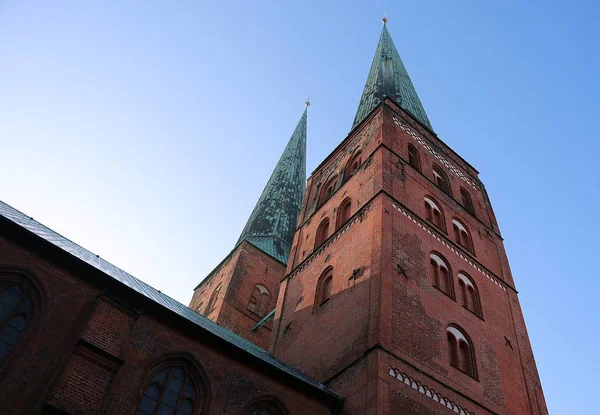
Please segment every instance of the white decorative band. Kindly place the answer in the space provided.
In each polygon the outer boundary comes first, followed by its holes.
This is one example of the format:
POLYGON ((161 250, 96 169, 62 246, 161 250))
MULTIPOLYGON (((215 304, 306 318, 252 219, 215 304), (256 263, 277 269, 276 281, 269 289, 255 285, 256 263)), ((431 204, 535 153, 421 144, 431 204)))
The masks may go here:
POLYGON ((409 376, 390 366, 389 371, 389 375, 415 390, 450 410, 460 415, 475 415, 474 413, 464 408, 445 397, 444 396, 425 386, 419 382, 413 379, 409 376))
POLYGON ((433 149, 422 137, 409 126, 401 121, 397 118, 393 116, 393 122, 397 125, 412 137, 423 147, 428 151, 445 166, 456 175, 471 186, 474 189, 480 191, 479 187, 474 180, 471 179, 456 167, 449 161, 444 157, 433 149))
POLYGON ((416 218, 410 213, 397 204, 392 201, 392 206, 396 209, 435 239, 446 247, 457 256, 467 263, 481 274, 488 278, 492 282, 505 291, 507 290, 503 283, 498 280, 495 276, 492 276, 467 256, 443 239, 438 236, 437 233, 428 226, 416 218))

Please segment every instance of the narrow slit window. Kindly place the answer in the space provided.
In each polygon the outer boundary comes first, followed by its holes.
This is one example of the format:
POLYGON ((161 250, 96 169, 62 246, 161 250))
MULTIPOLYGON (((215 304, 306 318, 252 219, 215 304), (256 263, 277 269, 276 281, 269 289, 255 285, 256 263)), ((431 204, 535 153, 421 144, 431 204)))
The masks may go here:
POLYGON ((474 215, 474 207, 469 193, 465 189, 461 187, 460 189, 461 201, 462 206, 470 213, 474 215))
POLYGON ((441 168, 435 165, 434 164, 433 169, 434 181, 437 187, 441 189, 445 193, 451 196, 451 190, 449 181, 447 176, 441 168))
POLYGON ((323 273, 319 279, 317 286, 317 294, 315 303, 317 307, 321 307, 330 300, 332 291, 333 273, 333 269, 328 267, 323 273))
POLYGON ((352 214, 351 210, 352 208, 352 202, 350 198, 346 198, 341 204, 337 211, 337 222, 336 229, 338 229, 344 225, 350 218, 352 214))
POLYGON ((421 171, 420 158, 418 150, 411 144, 408 144, 409 164, 410 165, 415 169, 420 172, 421 171))
POLYGON ((315 238, 315 244, 314 248, 316 249, 322 245, 329 236, 329 228, 330 222, 328 218, 325 218, 321 223, 317 229, 317 230, 315 238))

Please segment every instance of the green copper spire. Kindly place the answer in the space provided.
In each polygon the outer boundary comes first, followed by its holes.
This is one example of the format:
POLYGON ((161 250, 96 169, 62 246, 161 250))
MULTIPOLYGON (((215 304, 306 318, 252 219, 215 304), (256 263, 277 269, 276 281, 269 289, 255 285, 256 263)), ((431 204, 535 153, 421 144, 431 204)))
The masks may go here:
POLYGON ((306 143, 307 109, 311 103, 307 102, 307 106, 282 155, 278 162, 249 219, 238 240, 238 244, 245 240, 282 262, 287 263, 297 223, 306 184, 306 143))
POLYGON ((352 128, 359 124, 374 108, 382 102, 385 97, 392 99, 405 110, 430 129, 432 128, 418 96, 385 24, 387 19, 383 18, 384 25, 368 77, 353 124, 352 128))

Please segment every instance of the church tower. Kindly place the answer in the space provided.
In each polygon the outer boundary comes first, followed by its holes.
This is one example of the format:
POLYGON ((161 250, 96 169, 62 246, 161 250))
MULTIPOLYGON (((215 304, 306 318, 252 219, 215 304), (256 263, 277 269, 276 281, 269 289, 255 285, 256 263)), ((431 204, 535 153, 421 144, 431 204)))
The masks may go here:
POLYGON ((272 322, 267 321, 274 313, 280 282, 284 276, 306 184, 306 144, 307 110, 310 103, 307 101, 305 110, 245 226, 234 249, 195 289, 190 305, 192 309, 253 342, 264 349, 268 348, 271 335, 272 322))
POLYGON ((294 366, 342 395, 345 399, 343 414, 548 414, 510 267, 490 201, 476 169, 436 136, 383 20, 384 25, 351 132, 315 170, 309 179, 287 267, 287 274, 280 286, 270 350, 276 358, 294 366))

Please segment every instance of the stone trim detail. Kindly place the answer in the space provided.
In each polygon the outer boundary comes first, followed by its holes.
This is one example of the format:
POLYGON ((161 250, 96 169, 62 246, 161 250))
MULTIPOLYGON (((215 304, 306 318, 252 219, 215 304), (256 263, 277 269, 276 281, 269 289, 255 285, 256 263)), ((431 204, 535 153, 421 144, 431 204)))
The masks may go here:
POLYGON ((444 157, 433 149, 422 137, 409 126, 401 121, 397 118, 393 116, 393 122, 397 125, 408 134, 413 138, 424 148, 430 153, 454 174, 467 183, 475 190, 480 191, 480 187, 476 183, 444 157))
POLYGON ((294 271, 289 274, 286 278, 291 279, 295 277, 299 273, 305 269, 308 265, 322 253, 353 225, 362 221, 364 216, 372 207, 372 203, 369 203, 356 212, 353 216, 347 223, 335 232, 316 250, 311 253, 294 271))
POLYGON ((445 240, 439 237, 436 232, 432 230, 432 228, 417 219, 409 212, 394 202, 391 202, 393 207, 417 225, 435 239, 446 247, 457 256, 470 265, 474 269, 487 278, 492 282, 505 291, 507 291, 504 283, 498 280, 497 277, 491 275, 473 261, 466 255, 464 255, 461 251, 450 244, 445 240))
POLYGON ((460 415, 475 415, 475 413, 468 410, 450 400, 446 397, 438 393, 410 377, 406 374, 390 366, 388 374, 401 382, 431 399, 450 410, 460 415))

